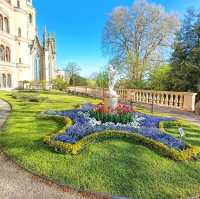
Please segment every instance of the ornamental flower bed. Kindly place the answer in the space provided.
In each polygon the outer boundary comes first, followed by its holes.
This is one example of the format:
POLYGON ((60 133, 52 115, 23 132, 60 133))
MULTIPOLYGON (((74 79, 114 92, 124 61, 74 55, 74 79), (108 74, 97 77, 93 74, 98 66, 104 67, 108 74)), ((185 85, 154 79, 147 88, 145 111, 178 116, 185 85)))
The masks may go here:
POLYGON ((97 121, 101 121, 102 123, 111 122, 116 124, 120 123, 125 124, 132 122, 133 122, 133 112, 134 112, 131 106, 125 104, 119 103, 115 109, 107 107, 102 103, 100 103, 89 111, 89 113, 91 117, 96 119, 97 121))
POLYGON ((178 150, 178 151, 186 149, 186 145, 174 137, 163 132, 159 128, 159 123, 162 121, 170 121, 174 120, 173 118, 157 117, 140 113, 134 112, 130 113, 132 118, 131 122, 123 123, 105 122, 99 121, 94 117, 91 116, 91 111, 95 110, 96 106, 90 104, 86 104, 79 109, 66 111, 54 112, 49 112, 46 114, 52 115, 56 115, 68 117, 75 123, 67 129, 63 135, 56 135, 55 140, 65 143, 74 144, 76 143, 85 137, 94 133, 109 131, 111 130, 116 131, 120 131, 138 134, 145 137, 161 143, 171 148, 178 150))

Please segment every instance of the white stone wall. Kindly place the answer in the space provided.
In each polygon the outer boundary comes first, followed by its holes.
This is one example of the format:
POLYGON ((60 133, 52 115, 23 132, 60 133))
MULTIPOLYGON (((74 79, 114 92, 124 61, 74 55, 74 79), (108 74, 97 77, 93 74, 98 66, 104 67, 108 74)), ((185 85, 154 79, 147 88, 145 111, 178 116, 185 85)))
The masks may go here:
MULTIPOLYGON (((10 4, 5 0, 0 0, 0 13, 3 17, 7 17, 9 21, 9 33, 4 29, 2 32, 0 29, 0 45, 10 48, 11 54, 11 58, 9 62, 3 61, 0 60, 0 82, 2 79, 2 75, 11 75, 12 79, 12 88, 16 88, 19 81, 27 80, 31 80, 32 78, 31 70, 32 66, 30 51, 30 45, 32 41, 36 35, 36 30, 35 9, 30 5, 32 4, 27 4, 27 0, 20 0, 20 7, 18 7, 17 0, 11 0, 10 4), (21 36, 19 33, 19 27, 21 30, 21 36), (31 15, 32 21, 30 21, 30 13, 31 15)), ((2 84, 0 88, 2 90, 2 84)))
MULTIPOLYGON (((38 41, 37 45, 35 49, 31 49, 31 44, 32 46, 34 40, 37 40, 36 25, 36 14, 35 10, 32 6, 32 0, 20 0, 18 4, 18 0, 10 0, 11 3, 8 3, 9 0, 0 0, 0 15, 9 19, 9 33, 4 30, 2 32, 0 29, 0 46, 10 47, 11 55, 10 61, 3 60, 2 62, 0 58, 0 89, 2 89, 2 79, 2 75, 7 76, 11 75, 12 79, 12 88, 18 88, 18 82, 26 80, 29 81, 35 81, 34 70, 34 58, 36 53, 40 53, 41 63, 41 79, 48 81, 55 77, 56 58, 54 54, 52 54, 52 49, 47 47, 47 48, 44 52, 38 41), (52 77, 49 76, 51 70, 52 77)), ((6 85, 7 88, 10 85, 6 85)))

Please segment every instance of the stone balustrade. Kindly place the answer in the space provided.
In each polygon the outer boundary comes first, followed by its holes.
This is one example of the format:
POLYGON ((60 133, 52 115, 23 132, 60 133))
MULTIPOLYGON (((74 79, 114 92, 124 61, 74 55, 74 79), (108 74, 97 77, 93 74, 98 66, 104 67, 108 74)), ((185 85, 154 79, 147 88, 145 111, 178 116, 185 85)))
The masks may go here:
MULTIPOLYGON (((156 104, 156 105, 169 107, 183 110, 188 111, 195 111, 195 99, 197 94, 196 93, 184 92, 162 91, 145 90, 135 89, 118 89, 117 92, 120 97, 120 101, 121 100, 129 102, 138 103, 156 104)), ((68 87, 68 91, 85 95, 89 96, 103 99, 104 97, 108 95, 108 89, 97 88, 79 87, 68 87)))

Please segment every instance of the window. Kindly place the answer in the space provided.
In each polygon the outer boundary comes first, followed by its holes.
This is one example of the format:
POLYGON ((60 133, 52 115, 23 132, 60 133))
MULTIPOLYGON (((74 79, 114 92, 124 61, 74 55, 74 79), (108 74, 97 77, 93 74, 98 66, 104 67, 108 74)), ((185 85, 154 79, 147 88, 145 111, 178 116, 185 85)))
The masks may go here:
POLYGON ((3 88, 6 88, 6 75, 4 73, 2 76, 3 84, 3 88))
POLYGON ((6 75, 4 74, 2 74, 3 86, 3 88, 6 88, 6 75))
POLYGON ((21 37, 22 35, 22 33, 21 28, 18 28, 18 37, 21 37))
POLYGON ((8 34, 9 32, 9 23, 8 18, 5 17, 4 19, 5 23, 5 30, 8 34))
POLYGON ((7 77, 7 84, 8 88, 11 88, 12 86, 12 78, 10 74, 8 74, 7 77))
POLYGON ((3 30, 3 17, 4 16, 0 15, 0 30, 4 31, 3 30))
POLYGON ((18 0, 17 3, 17 7, 20 8, 20 1, 18 0))
POLYGON ((10 48, 8 47, 6 47, 6 61, 9 62, 11 61, 11 55, 10 48))
POLYGON ((39 81, 40 79, 40 58, 38 54, 37 54, 34 59, 34 80, 39 81))
POLYGON ((5 61, 5 57, 4 46, 2 44, 0 47, 0 61, 5 61))
POLYGON ((29 14, 29 23, 32 24, 33 20, 32 14, 29 14))

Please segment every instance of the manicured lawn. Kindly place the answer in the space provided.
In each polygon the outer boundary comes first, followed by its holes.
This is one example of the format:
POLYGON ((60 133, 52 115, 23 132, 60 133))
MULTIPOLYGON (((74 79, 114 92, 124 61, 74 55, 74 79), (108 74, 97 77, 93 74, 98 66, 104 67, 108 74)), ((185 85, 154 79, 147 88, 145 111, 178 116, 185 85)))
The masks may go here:
MULTIPOLYGON (((168 199, 185 198, 200 193, 200 156, 197 157, 197 161, 177 162, 170 160, 143 146, 131 143, 126 140, 120 140, 114 139, 91 145, 78 156, 63 155, 51 151, 42 141, 45 135, 55 131, 62 126, 52 121, 37 119, 36 117, 41 111, 50 110, 61 110, 70 109, 79 103, 98 102, 91 99, 64 95, 48 94, 40 94, 40 96, 49 98, 39 103, 34 102, 21 101, 14 99, 8 93, 0 92, 0 97, 9 101, 13 106, 13 111, 0 137, 0 145, 4 148, 5 152, 11 156, 21 165, 27 169, 40 175, 45 176, 62 184, 78 189, 95 192, 100 192, 112 195, 121 195, 141 199, 168 199)), ((185 122, 184 126, 187 136, 187 141, 196 146, 200 147, 200 129, 185 122)), ((171 127, 168 132, 177 135, 177 131, 176 127, 171 127)))

